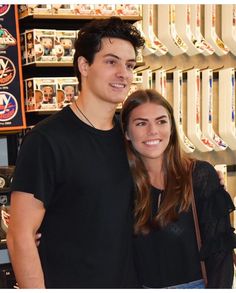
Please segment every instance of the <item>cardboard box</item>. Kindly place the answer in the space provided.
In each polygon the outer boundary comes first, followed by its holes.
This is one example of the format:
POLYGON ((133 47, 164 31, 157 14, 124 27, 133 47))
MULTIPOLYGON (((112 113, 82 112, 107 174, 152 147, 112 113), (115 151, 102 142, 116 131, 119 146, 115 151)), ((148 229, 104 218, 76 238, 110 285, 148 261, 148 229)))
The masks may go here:
POLYGON ((73 77, 67 77, 63 78, 57 78, 58 83, 57 94, 57 100, 58 108, 63 108, 63 107, 68 105, 75 101, 78 97, 78 82, 77 78, 73 77))
POLYGON ((26 99, 25 103, 26 107, 26 111, 38 111, 57 110, 58 108, 56 94, 57 96, 57 79, 55 78, 30 78, 25 80, 25 95, 26 99))
POLYGON ((57 59, 54 46, 55 46, 55 30, 37 29, 31 29, 33 30, 28 30, 25 32, 26 36, 26 63, 29 64, 29 63, 42 62, 46 63, 51 62, 55 62, 58 60, 57 59))
POLYGON ((57 15, 71 15, 75 14, 74 7, 74 5, 72 4, 52 4, 52 14, 57 15))
POLYGON ((55 52, 57 59, 57 61, 62 62, 73 62, 73 58, 75 49, 74 48, 74 44, 76 37, 76 31, 70 30, 66 30, 60 31, 62 30, 56 30, 55 33, 55 52))

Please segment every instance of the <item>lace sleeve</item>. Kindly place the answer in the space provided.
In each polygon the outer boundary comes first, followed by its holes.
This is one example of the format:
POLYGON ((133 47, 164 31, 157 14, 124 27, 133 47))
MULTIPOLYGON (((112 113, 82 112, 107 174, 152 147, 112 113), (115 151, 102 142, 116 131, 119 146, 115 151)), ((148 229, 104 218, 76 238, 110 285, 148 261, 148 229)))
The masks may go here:
POLYGON ((235 208, 229 194, 224 190, 223 186, 220 185, 218 176, 213 166, 206 162, 198 162, 193 174, 193 185, 197 208, 202 239, 202 248, 199 256, 204 260, 206 264, 209 285, 209 288, 231 288, 233 279, 233 264, 232 251, 235 246, 236 248, 236 236, 230 222, 230 214, 235 208))

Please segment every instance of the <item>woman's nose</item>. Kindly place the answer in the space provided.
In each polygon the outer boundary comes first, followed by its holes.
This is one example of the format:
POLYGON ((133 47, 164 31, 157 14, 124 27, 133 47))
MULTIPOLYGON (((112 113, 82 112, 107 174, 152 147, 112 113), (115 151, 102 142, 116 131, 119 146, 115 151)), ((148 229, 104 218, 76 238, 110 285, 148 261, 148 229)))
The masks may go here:
POLYGON ((151 135, 156 135, 158 132, 158 128, 156 124, 154 124, 150 123, 148 129, 148 134, 151 135))

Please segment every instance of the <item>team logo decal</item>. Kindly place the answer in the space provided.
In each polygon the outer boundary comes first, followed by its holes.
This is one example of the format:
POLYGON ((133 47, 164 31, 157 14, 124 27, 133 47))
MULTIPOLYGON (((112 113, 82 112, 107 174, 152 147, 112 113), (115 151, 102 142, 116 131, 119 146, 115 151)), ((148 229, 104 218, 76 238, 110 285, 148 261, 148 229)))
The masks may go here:
POLYGON ((6 49, 8 46, 12 46, 16 45, 16 39, 7 31, 9 30, 4 29, 0 24, 0 49, 6 49))
POLYGON ((16 98, 11 94, 7 92, 0 92, 0 121, 4 122, 7 121, 11 120, 16 114, 18 110, 18 104, 16 98))
POLYGON ((14 78, 16 73, 16 69, 14 65, 10 59, 2 56, 0 56, 0 86, 4 86, 9 84, 10 83, 11 83, 14 78))
POLYGON ((7 13, 10 7, 10 5, 2 4, 0 4, 0 16, 2 16, 7 13))

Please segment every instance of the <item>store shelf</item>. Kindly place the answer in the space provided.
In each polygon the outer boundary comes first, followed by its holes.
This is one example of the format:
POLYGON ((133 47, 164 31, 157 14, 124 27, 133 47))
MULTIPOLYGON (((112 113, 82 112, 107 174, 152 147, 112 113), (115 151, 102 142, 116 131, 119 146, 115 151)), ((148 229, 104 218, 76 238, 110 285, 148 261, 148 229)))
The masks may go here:
POLYGON ((133 16, 129 15, 128 16, 120 15, 85 15, 65 14, 55 15, 51 14, 35 14, 33 15, 28 13, 28 12, 24 12, 26 13, 23 13, 20 19, 21 20, 26 18, 31 19, 49 19, 53 20, 58 19, 62 20, 66 19, 77 20, 85 20, 100 19, 111 18, 109 17, 115 16, 119 17, 124 20, 131 21, 135 21, 142 20, 142 16, 138 15, 133 16))

